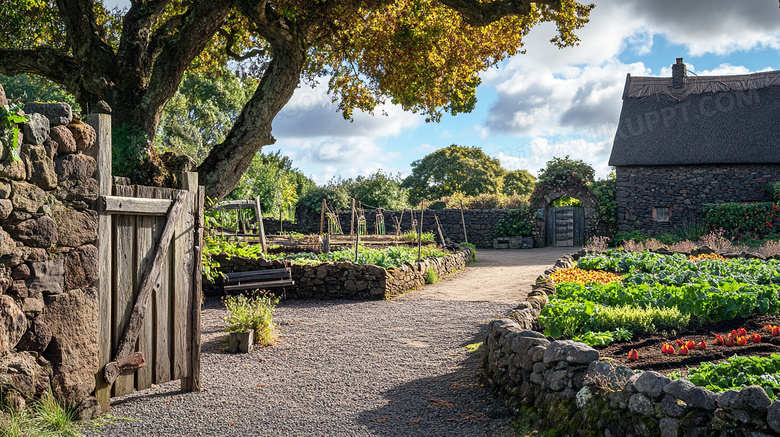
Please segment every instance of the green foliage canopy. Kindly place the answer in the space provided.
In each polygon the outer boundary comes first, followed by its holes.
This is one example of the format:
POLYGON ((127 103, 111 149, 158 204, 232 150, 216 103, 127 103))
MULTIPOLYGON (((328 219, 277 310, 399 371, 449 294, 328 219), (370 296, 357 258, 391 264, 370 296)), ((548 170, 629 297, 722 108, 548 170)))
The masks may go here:
POLYGON ((347 194, 358 202, 373 208, 380 208, 390 210, 397 210, 405 208, 407 204, 408 190, 401 187, 402 181, 399 174, 394 176, 383 172, 382 170, 377 170, 375 173, 368 176, 360 176, 343 181, 347 194))
POLYGON ((503 180, 503 193, 507 195, 530 195, 533 190, 536 183, 536 178, 527 171, 525 170, 517 170, 513 171, 510 171, 505 174, 503 180))
POLYGON ((412 163, 412 173, 402 182, 402 187, 409 189, 410 201, 413 205, 423 199, 434 199, 459 193, 467 195, 496 194, 501 192, 504 176, 506 172, 501 166, 498 160, 487 156, 479 147, 466 147, 453 144, 446 148, 440 149, 412 163))

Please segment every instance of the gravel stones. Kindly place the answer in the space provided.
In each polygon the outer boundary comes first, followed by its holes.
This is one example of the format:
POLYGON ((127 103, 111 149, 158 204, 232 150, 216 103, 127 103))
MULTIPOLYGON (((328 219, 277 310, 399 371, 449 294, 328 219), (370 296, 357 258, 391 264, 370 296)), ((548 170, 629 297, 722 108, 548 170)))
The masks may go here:
POLYGON ((598 359, 599 355, 598 351, 593 348, 582 343, 576 342, 569 340, 559 340, 551 343, 545 352, 543 361, 546 364, 556 361, 565 361, 574 364, 587 364, 598 359))

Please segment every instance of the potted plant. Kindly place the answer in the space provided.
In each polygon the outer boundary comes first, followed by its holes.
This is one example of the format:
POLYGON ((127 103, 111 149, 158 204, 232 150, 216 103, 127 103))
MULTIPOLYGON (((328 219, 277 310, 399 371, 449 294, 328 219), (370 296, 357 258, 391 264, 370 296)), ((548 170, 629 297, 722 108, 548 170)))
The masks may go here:
POLYGON ((242 294, 236 296, 228 296, 222 299, 229 314, 224 320, 228 325, 225 330, 230 333, 228 351, 233 352, 240 352, 247 353, 251 352, 253 345, 258 344, 265 346, 273 344, 275 340, 273 333, 275 326, 272 320, 275 304, 278 300, 265 295, 256 294, 248 297, 242 294))

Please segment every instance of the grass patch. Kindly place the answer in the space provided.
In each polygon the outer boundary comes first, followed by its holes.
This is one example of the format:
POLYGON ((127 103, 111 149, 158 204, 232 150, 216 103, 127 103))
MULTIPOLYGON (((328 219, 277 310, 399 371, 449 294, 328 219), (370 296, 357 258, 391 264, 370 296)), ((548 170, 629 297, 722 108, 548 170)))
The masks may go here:
POLYGON ((481 350, 482 346, 483 346, 483 342, 477 342, 479 343, 474 343, 466 345, 465 348, 469 353, 475 353, 481 350))
POLYGON ((471 249, 471 258, 469 262, 469 264, 474 263, 478 261, 476 248, 473 244, 465 242, 463 242, 458 245, 461 247, 467 247, 471 249))
POLYGON ((435 284, 438 280, 439 279, 437 274, 433 267, 429 267, 426 273, 425 279, 425 283, 429 285, 431 284, 435 284))
POLYGON ((0 412, 0 437, 42 437, 57 436, 70 437, 83 436, 78 431, 79 426, 75 423, 76 417, 75 410, 61 405, 49 391, 37 402, 21 412, 0 412))

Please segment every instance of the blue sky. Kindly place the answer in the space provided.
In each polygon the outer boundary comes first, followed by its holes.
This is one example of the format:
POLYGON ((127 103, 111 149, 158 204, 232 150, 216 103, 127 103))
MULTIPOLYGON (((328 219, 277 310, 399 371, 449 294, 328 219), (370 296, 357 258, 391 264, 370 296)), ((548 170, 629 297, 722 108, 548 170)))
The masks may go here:
MULTIPOLYGON (((525 169, 535 175, 551 157, 568 155, 591 164, 600 178, 610 173, 607 163, 621 106, 621 97, 627 73, 637 76, 670 76, 675 57, 683 57, 690 74, 705 75, 735 74, 780 69, 780 9, 776 0, 656 0, 629 0, 596 2, 591 21, 580 33, 581 45, 559 50, 548 41, 555 34, 552 26, 535 27, 525 40, 526 54, 515 56, 483 74, 476 110, 472 113, 444 117, 440 123, 425 123, 424 116, 404 112, 400 108, 389 105, 382 108, 388 116, 357 113, 353 122, 344 121, 326 93, 324 82, 316 88, 302 86, 274 122, 273 133, 278 142, 267 151, 279 149, 292 158, 295 166, 322 185, 334 176, 346 178, 369 174, 378 170, 409 175, 413 161, 448 145, 478 146, 509 170, 525 169)), ((107 5, 128 3, 123 0, 106 0, 107 5)))

